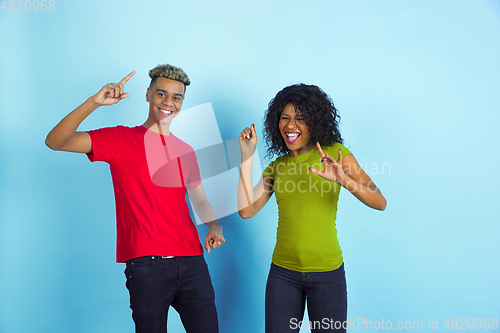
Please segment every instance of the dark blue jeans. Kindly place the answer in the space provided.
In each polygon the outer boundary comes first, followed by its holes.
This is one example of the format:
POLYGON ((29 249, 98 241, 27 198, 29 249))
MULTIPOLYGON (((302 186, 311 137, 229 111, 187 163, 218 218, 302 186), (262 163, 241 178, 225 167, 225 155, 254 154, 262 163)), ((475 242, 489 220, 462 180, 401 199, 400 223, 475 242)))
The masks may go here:
POLYGON ((322 272, 302 273, 284 268, 271 264, 266 290, 265 305, 265 333, 299 332, 300 328, 310 327, 312 332, 324 332, 328 331, 339 332, 346 332, 347 322, 347 294, 344 265, 333 271, 322 272), (309 322, 302 322, 307 298, 309 322))
POLYGON ((214 301, 215 297, 214 291, 206 263, 203 256, 198 256, 167 258, 154 256, 136 258, 126 262, 125 274, 127 278, 126 286, 130 294, 130 305, 137 333, 167 333, 167 315, 170 305, 178 312, 187 333, 218 333, 218 320, 214 301))

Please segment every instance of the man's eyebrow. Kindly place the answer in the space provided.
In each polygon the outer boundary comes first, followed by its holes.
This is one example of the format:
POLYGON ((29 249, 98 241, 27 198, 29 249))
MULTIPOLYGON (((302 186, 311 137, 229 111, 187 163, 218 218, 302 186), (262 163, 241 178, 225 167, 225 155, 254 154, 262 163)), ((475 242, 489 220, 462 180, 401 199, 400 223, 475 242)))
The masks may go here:
MULTIPOLYGON (((160 91, 165 93, 169 93, 165 90, 161 89, 157 89, 156 92, 160 91)), ((183 94, 178 93, 174 93, 174 95, 178 96, 183 97, 183 94)))

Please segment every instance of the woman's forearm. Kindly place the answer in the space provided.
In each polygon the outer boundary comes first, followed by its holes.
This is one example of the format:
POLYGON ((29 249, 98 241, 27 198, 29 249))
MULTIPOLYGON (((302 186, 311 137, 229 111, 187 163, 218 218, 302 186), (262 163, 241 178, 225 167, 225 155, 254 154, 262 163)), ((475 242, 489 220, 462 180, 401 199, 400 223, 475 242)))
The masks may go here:
POLYGON ((344 181, 341 185, 350 192, 357 198, 366 205, 372 208, 383 211, 386 207, 387 202, 385 198, 380 191, 375 185, 370 186, 354 180, 346 175, 346 179, 344 181))
POLYGON ((247 218, 251 217, 256 214, 253 211, 253 205, 255 201, 255 195, 253 186, 252 181, 252 173, 253 155, 246 159, 242 159, 240 170, 239 180, 238 184, 237 203, 239 215, 243 218, 247 218))

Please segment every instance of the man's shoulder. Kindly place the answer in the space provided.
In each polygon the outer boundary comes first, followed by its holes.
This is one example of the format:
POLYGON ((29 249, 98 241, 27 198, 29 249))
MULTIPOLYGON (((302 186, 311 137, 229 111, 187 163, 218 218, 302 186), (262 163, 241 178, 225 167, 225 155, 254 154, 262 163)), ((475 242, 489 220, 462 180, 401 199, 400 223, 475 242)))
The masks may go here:
POLYGON ((86 132, 99 131, 103 132, 108 131, 126 131, 124 132, 131 131, 138 131, 141 126, 137 126, 131 127, 123 125, 116 125, 114 126, 107 126, 99 128, 93 130, 89 130, 86 132))
POLYGON ((146 129, 141 125, 133 126, 119 125, 117 125, 109 128, 112 132, 113 131, 120 133, 120 135, 131 136, 143 136, 146 131, 146 129))
POLYGON ((141 126, 137 126, 131 127, 123 125, 116 125, 109 127, 104 127, 88 131, 87 132, 90 136, 93 142, 103 141, 113 142, 113 144, 120 144, 127 141, 135 141, 145 134, 141 130, 141 126))
POLYGON ((117 128, 122 131, 135 132, 145 132, 145 128, 141 125, 134 126, 118 125, 117 125, 113 127, 116 128, 117 128))
POLYGON ((191 145, 190 145, 172 133, 171 136, 169 136, 171 139, 172 144, 174 144, 178 147, 185 151, 194 152, 194 150, 191 145))

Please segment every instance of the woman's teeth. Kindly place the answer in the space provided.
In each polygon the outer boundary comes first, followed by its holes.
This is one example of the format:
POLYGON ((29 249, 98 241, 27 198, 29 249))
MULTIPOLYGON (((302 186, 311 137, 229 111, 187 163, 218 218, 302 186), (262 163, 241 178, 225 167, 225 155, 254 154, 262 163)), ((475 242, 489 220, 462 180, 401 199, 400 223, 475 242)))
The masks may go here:
POLYGON ((298 138, 300 134, 301 133, 286 133, 287 138, 289 142, 295 142, 298 138))

